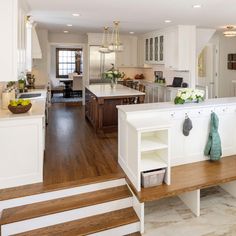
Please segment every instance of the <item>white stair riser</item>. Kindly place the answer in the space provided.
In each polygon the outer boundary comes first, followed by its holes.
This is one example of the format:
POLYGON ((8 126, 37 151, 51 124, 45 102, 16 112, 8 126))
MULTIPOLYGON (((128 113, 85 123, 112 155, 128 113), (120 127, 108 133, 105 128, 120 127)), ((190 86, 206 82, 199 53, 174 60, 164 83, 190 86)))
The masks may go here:
POLYGON ((10 199, 11 200, 0 201, 0 215, 2 211, 2 210, 8 208, 30 204, 34 203, 39 202, 66 197, 75 195, 80 194, 96 191, 105 189, 119 186, 126 185, 126 182, 124 178, 116 180, 108 181, 100 183, 91 184, 78 187, 63 189, 64 190, 53 191, 45 193, 28 196, 20 198, 10 199))
POLYGON ((139 232, 140 230, 140 224, 141 223, 138 222, 134 223, 118 227, 108 230, 93 234, 90 234, 90 236, 120 236, 127 235, 132 233, 139 232))
POLYGON ((24 232, 35 229, 41 228, 58 224, 75 220, 81 219, 87 217, 105 213, 121 209, 127 208, 132 206, 132 197, 131 197, 123 199, 109 202, 95 205, 82 208, 63 212, 50 215, 27 220, 19 222, 3 225, 1 229, 2 229, 2 236, 6 236, 19 233, 24 232))

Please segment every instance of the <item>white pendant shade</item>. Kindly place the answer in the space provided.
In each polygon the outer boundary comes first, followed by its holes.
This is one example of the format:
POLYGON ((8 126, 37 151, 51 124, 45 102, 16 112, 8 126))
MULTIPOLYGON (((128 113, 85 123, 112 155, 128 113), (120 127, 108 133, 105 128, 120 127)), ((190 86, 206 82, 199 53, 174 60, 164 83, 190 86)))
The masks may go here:
POLYGON ((109 50, 115 52, 120 52, 124 50, 123 44, 118 44, 120 45, 116 44, 110 44, 109 46, 109 50))
POLYGON ((236 35, 236 31, 226 31, 223 33, 225 37, 235 37, 236 35))
POLYGON ((223 33, 225 37, 235 37, 236 35, 236 29, 235 31, 233 26, 227 26, 227 30, 223 32, 223 33))

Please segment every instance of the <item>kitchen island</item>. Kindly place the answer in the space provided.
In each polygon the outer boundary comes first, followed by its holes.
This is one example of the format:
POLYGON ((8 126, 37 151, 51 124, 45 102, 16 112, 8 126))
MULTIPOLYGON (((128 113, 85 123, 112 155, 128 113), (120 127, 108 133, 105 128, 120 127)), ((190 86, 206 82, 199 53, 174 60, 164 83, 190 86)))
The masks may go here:
POLYGON ((31 99, 32 107, 29 112, 22 114, 13 114, 8 110, 0 109, 0 146, 1 150, 0 161, 0 189, 35 183, 43 181, 43 163, 45 144, 45 115, 47 94, 47 90, 35 90, 24 94, 31 94, 40 93, 41 96, 31 99))
POLYGON ((92 85, 86 86, 85 91, 85 115, 97 132, 98 131, 112 131, 117 129, 118 121, 118 114, 116 106, 119 105, 127 104, 131 101, 139 103, 143 103, 145 95, 145 93, 127 87, 122 85, 117 84, 114 88, 111 88, 110 84, 96 84, 92 85))

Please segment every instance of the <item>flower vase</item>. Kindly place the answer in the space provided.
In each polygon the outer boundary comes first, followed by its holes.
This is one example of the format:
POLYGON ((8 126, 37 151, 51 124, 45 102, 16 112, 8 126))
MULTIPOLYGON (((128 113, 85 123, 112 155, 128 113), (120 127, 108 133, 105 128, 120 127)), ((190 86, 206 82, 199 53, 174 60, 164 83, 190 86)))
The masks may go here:
POLYGON ((117 81, 117 79, 116 78, 112 78, 111 81, 110 85, 112 89, 116 87, 117 81))

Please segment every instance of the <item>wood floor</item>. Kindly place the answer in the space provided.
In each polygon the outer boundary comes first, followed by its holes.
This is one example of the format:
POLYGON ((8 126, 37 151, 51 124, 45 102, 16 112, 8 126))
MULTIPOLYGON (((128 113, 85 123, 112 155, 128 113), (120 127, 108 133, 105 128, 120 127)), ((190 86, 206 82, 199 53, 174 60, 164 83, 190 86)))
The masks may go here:
POLYGON ((47 128, 46 145, 44 168, 44 184, 53 184, 85 179, 94 178, 114 174, 123 173, 117 162, 117 133, 96 134, 90 124, 85 119, 83 106, 78 106, 70 104, 53 104, 50 109, 49 118, 49 124, 47 128))

